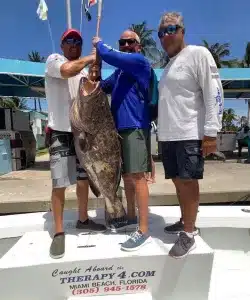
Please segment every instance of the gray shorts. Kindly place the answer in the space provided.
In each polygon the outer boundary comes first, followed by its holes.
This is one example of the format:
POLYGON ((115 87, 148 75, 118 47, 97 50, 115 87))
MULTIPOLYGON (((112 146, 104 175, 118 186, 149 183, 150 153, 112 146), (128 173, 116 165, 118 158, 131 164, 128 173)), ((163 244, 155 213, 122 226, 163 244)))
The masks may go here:
POLYGON ((123 174, 129 174, 138 173, 151 172, 152 168, 151 161, 151 135, 149 129, 126 129, 128 130, 119 131, 119 135, 121 136, 121 145, 123 165, 123 174))
POLYGON ((87 175, 84 169, 80 167, 79 161, 77 158, 74 146, 74 138, 72 132, 64 132, 52 130, 50 134, 49 141, 50 166, 51 171, 52 185, 53 188, 60 188, 67 187, 74 184, 79 180, 84 180, 88 179, 87 175))

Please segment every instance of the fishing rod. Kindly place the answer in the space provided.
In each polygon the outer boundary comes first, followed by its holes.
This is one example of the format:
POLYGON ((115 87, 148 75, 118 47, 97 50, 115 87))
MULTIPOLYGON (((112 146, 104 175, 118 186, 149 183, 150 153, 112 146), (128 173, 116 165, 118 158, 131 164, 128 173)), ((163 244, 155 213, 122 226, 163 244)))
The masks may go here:
MULTIPOLYGON (((98 7, 97 14, 97 19, 96 32, 96 36, 99 37, 100 33, 100 27, 102 16, 102 8, 103 0, 97 0, 98 7)), ((67 23, 68 29, 72 28, 71 8, 71 0, 66 0, 66 9, 67 23)), ((100 61, 100 57, 97 57, 97 62, 100 61)), ((83 5, 82 6, 81 4, 81 9, 83 9, 83 5)), ((82 4, 85 2, 83 1, 82 1, 82 4)), ((80 31, 81 33, 81 29, 80 27, 80 31)), ((80 24, 82 21, 81 19, 81 21, 80 24)), ((81 28, 81 23, 80 26, 81 28)))
MULTIPOLYGON (((100 26, 102 14, 102 0, 96 0, 98 1, 98 5, 97 20, 96 32, 96 36, 99 37, 100 33, 100 26)), ((99 64, 100 64, 101 60, 100 56, 98 55, 96 55, 96 63, 99 64)))
POLYGON ((100 26, 102 14, 102 0, 98 0, 98 6, 97 21, 96 36, 99 37, 100 31, 100 26))

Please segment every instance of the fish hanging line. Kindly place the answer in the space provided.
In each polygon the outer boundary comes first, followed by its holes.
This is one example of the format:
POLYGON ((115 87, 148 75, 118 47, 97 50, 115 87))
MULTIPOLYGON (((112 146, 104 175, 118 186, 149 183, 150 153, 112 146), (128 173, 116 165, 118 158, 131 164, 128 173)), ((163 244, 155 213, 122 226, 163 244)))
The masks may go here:
POLYGON ((40 20, 45 21, 47 21, 49 34, 52 46, 52 50, 54 54, 55 52, 55 43, 53 38, 52 31, 48 16, 48 7, 45 1, 46 0, 40 0, 37 10, 37 14, 40 20))
POLYGON ((53 38, 51 26, 49 20, 50 19, 47 19, 48 27, 49 35, 51 40, 52 48, 53 53, 55 53, 55 42, 53 38))
POLYGON ((92 18, 88 8, 90 7, 90 1, 88 0, 86 1, 88 2, 88 6, 85 1, 87 0, 85 0, 81 0, 80 16, 80 30, 79 30, 82 35, 83 16, 83 9, 85 13, 85 15, 88 21, 91 21, 92 18))

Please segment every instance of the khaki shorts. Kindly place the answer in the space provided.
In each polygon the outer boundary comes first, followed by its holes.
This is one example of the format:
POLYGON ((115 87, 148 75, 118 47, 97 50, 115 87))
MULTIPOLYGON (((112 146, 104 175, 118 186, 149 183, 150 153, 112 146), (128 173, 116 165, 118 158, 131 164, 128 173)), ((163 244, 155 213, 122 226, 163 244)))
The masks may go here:
POLYGON ((150 129, 146 130, 147 129, 130 129, 126 130, 119 131, 119 135, 121 136, 121 144, 123 164, 123 174, 125 174, 151 172, 152 168, 151 161, 151 136, 150 129))

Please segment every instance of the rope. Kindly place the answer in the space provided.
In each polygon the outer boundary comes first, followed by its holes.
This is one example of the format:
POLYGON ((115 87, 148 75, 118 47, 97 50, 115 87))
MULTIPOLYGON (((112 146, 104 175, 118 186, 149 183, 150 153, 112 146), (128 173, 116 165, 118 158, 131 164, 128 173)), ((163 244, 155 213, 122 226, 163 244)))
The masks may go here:
POLYGON ((53 37, 50 23, 48 17, 47 19, 48 27, 49 35, 51 40, 52 48, 53 53, 55 53, 55 43, 53 37))

